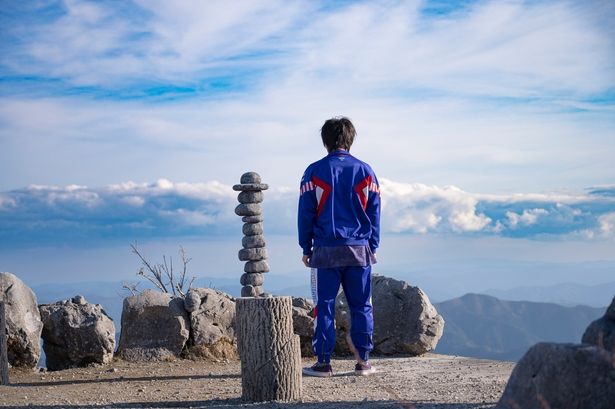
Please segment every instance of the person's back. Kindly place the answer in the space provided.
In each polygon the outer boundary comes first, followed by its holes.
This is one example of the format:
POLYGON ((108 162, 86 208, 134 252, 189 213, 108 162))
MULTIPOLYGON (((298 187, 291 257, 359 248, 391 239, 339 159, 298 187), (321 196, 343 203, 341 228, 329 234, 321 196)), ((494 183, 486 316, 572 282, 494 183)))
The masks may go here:
POLYGON ((316 328, 314 338, 314 351, 319 360, 313 367, 304 369, 304 374, 316 376, 328 376, 332 373, 329 361, 335 342, 335 329, 333 324, 335 301, 339 285, 343 286, 351 312, 352 327, 351 331, 352 343, 357 353, 356 373, 363 375, 373 372, 373 368, 367 363, 369 352, 373 348, 372 341, 373 324, 371 304, 371 264, 376 263, 375 252, 379 244, 379 229, 380 199, 377 179, 371 167, 350 155, 349 150, 355 135, 354 125, 346 118, 334 118, 325 122, 321 131, 322 140, 329 153, 326 157, 310 165, 306 170, 301 182, 298 217, 299 243, 303 250, 303 263, 312 268, 313 297, 316 304, 316 328))

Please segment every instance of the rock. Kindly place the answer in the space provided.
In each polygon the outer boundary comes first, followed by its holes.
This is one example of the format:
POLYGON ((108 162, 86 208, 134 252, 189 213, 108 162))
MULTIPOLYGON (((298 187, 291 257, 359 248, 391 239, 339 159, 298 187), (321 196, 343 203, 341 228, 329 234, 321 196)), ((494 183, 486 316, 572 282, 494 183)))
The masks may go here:
POLYGON ((199 292, 194 289, 190 289, 186 295, 184 299, 184 307, 186 311, 190 313, 196 310, 200 307, 201 303, 201 297, 199 292))
POLYGON ((238 255, 239 260, 244 261, 255 261, 267 259, 268 256, 266 248, 251 248, 247 249, 243 249, 239 250, 238 255))
POLYGON ((239 204, 235 209, 235 213, 240 216, 251 216, 260 215, 262 212, 262 208, 260 204, 239 204))
POLYGON ((586 345, 539 343, 529 349, 513 370, 502 396, 495 409, 538 409, 551 408, 582 409, 586 408, 599 409, 611 409, 615 400, 615 368, 613 364, 615 357, 612 353, 598 347, 586 345))
POLYGON ((9 364, 15 367, 24 367, 35 368, 40 356, 40 339, 43 326, 35 295, 31 289, 27 286, 14 274, 6 272, 0 272, 0 297, 4 298, 6 310, 7 350, 9 364))
MULTIPOLYGON (((410 286, 406 282, 373 274, 372 279, 372 297, 374 320, 374 330, 373 335, 374 353, 387 355, 404 354, 421 355, 434 349, 443 332, 444 321, 430 302, 427 296, 420 288, 410 286)), ((350 316, 346 299, 341 291, 336 300, 336 352, 343 355, 351 353, 346 340, 346 336, 350 331, 350 316)))
POLYGON ((300 337, 301 357, 313 357, 313 352, 312 342, 314 331, 314 320, 313 315, 314 305, 310 300, 298 297, 292 297, 292 305, 293 329, 294 333, 300 337))
POLYGON ((235 314, 235 299, 227 294, 208 288, 197 288, 190 291, 199 296, 199 307, 190 314, 191 327, 188 354, 196 357, 213 358, 238 358, 234 332, 235 314))
POLYGON ((84 296, 80 295, 77 295, 71 299, 71 302, 75 304, 84 305, 87 303, 87 302, 84 296))
POLYGON ((244 272, 249 273, 262 273, 269 272, 269 266, 267 261, 263 260, 259 261, 247 261, 244 267, 244 272))
POLYGON ((244 297, 255 297, 259 296, 264 293, 263 292, 262 286, 258 286, 246 285, 242 287, 241 292, 241 296, 244 297))
POLYGON ((246 236, 242 238, 242 246, 247 249, 248 248, 261 248, 266 246, 266 242, 264 236, 262 235, 255 235, 253 236, 246 236))
POLYGON ((253 183, 258 184, 262 182, 261 177, 258 173, 254 172, 245 172, 240 178, 240 183, 243 184, 249 184, 253 183))
POLYGON ((245 223, 253 223, 262 222, 264 219, 265 218, 261 215, 257 215, 255 216, 243 216, 241 220, 245 223))
POLYGON ((248 285, 255 286, 261 286, 264 282, 264 278, 263 274, 259 273, 245 273, 241 276, 240 281, 241 285, 244 286, 248 285))
POLYGON ((113 321, 106 313, 101 306, 88 303, 83 296, 77 296, 67 303, 60 301, 54 304, 41 305, 39 308, 44 326, 42 331, 43 347, 46 357, 46 365, 49 370, 61 370, 76 367, 84 367, 92 363, 107 364, 112 361, 115 348, 115 327, 113 321))
POLYGON ((268 184, 258 183, 253 183, 249 184, 238 184, 233 186, 233 190, 238 191, 256 191, 267 190, 268 188, 268 184))
POLYGON ((238 201, 241 203, 259 203, 263 202, 264 198, 264 194, 260 191, 243 191, 239 193, 238 197, 238 201))
POLYGON ((249 236, 258 235, 262 235, 263 233, 263 223, 245 223, 243 226, 242 230, 244 235, 249 236))
POLYGON ((583 343, 591 344, 615 353, 615 297, 614 297, 604 316, 599 319, 592 322, 588 327, 583 335, 582 340, 583 343))
POLYGON ((118 350, 118 355, 123 359, 132 361, 147 360, 165 360, 179 356, 183 349, 189 337, 189 319, 182 298, 172 298, 169 294, 146 289, 143 293, 125 298, 122 313, 122 326, 118 350))

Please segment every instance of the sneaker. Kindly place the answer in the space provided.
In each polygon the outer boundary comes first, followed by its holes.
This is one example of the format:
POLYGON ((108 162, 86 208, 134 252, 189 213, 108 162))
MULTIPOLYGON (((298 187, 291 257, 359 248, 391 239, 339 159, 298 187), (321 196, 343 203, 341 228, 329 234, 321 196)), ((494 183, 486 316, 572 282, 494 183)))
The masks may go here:
POLYGON ((355 366, 355 375, 360 376, 365 376, 370 375, 376 372, 376 368, 375 368, 368 363, 357 363, 355 366))
POLYGON ((309 367, 305 367, 302 369, 302 373, 307 376, 322 377, 328 377, 332 376, 332 366, 328 363, 322 363, 317 362, 313 366, 309 367))

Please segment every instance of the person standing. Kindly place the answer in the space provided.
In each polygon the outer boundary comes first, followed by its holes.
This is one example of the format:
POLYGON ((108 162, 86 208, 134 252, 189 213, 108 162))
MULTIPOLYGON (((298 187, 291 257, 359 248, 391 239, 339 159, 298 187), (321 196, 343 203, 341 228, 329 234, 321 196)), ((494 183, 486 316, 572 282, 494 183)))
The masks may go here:
POLYGON ((369 354, 373 347, 373 316, 371 300, 371 265, 376 263, 376 254, 380 239, 380 194, 378 181, 371 167, 353 156, 349 152, 357 132, 347 117, 335 117, 326 121, 321 129, 322 142, 328 153, 324 158, 308 166, 301 180, 298 210, 298 226, 299 244, 303 251, 302 262, 311 269, 312 294, 315 304, 315 332, 313 340, 313 348, 317 361, 314 365, 303 369, 303 375, 325 377, 333 375, 330 360, 335 344, 335 300, 341 284, 347 299, 351 317, 351 346, 356 357, 355 375, 369 375, 376 371, 369 361, 369 354))

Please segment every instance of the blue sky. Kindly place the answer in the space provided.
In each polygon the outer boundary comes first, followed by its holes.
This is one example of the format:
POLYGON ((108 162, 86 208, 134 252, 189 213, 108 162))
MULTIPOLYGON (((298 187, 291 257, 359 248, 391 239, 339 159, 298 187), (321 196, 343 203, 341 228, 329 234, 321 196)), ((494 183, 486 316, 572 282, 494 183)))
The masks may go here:
MULTIPOLYGON (((482 240, 505 243, 496 253, 505 264, 518 249, 528 255, 532 245, 562 246, 559 254, 579 246, 574 262, 615 261, 615 63, 615 4, 610 1, 474 1, 290 2, 273 0, 225 2, 177 1, 58 1, 2 2, 0 17, 0 269, 19 268, 18 258, 44 247, 101 249, 136 240, 176 242, 238 236, 239 224, 232 212, 235 196, 230 187, 245 170, 257 170, 273 188, 267 193, 267 229, 271 234, 293 236, 296 188, 305 166, 324 154, 317 131, 325 118, 347 114, 359 130, 353 153, 372 164, 383 184, 385 239, 441 241, 443 250, 461 240, 477 244, 474 266, 480 266, 482 240)), ((406 255, 390 252, 390 265, 398 265, 406 255)), ((23 274, 41 280, 36 264, 23 274)), ((279 268, 289 271, 297 268, 289 260, 279 268)), ((556 251, 541 261, 558 262, 556 251)))

